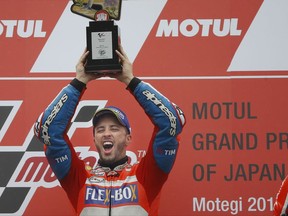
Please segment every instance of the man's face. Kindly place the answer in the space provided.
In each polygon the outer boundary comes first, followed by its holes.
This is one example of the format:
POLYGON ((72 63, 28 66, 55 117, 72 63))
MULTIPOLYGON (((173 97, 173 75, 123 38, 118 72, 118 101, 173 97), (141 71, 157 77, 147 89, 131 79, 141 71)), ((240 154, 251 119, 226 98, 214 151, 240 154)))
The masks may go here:
POLYGON ((102 116, 97 124, 94 129, 94 142, 98 152, 100 156, 100 159, 107 163, 113 163, 125 157, 126 155, 126 148, 131 140, 131 135, 127 131, 125 127, 119 123, 115 116, 109 114, 105 114, 107 115, 102 116))

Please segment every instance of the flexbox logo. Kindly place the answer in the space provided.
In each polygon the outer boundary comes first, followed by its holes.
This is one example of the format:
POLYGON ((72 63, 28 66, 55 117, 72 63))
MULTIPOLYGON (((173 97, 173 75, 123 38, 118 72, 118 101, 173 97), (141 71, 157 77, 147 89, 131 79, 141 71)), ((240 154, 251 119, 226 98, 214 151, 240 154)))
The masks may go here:
MULTIPOLYGON (((0 146, 0 168, 1 172, 0 185, 0 215, 22 215, 27 207, 35 192, 39 186, 50 188, 57 186, 58 182, 48 163, 43 151, 43 145, 34 135, 33 128, 32 126, 22 146, 0 146)), ((91 120, 93 115, 98 108, 103 108, 108 101, 81 101, 77 108, 67 135, 71 138, 77 128, 85 128, 93 126, 91 120)), ((6 101, 0 103, 1 120, 0 123, 0 141, 4 137, 21 105, 22 101, 6 101)), ((96 152, 90 151, 90 147, 76 147, 75 149, 81 159, 88 161, 92 164, 95 164, 98 159, 98 155, 96 152)))
POLYGON ((115 206, 119 205, 128 204, 134 204, 138 203, 138 189, 137 184, 127 184, 124 186, 119 188, 115 188, 107 189, 95 186, 87 186, 86 191, 85 203, 88 204, 96 204, 101 205, 105 207, 110 203, 112 199, 115 206))

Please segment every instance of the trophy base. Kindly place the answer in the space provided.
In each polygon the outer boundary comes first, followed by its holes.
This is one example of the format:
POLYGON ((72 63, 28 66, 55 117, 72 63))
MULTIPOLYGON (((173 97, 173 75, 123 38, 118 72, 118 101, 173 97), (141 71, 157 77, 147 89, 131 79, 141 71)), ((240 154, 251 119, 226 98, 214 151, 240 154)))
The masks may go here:
POLYGON ((122 67, 119 63, 119 65, 114 65, 108 64, 110 65, 86 65, 85 68, 85 72, 89 73, 100 74, 104 74, 102 75, 108 74, 112 74, 121 73, 122 71, 122 67))
POLYGON ((89 23, 89 27, 86 28, 86 35, 87 49, 89 53, 87 57, 87 63, 84 70, 88 73, 103 74, 113 74, 122 72, 122 66, 119 61, 119 57, 115 50, 118 49, 120 40, 119 33, 120 28, 116 25, 114 25, 114 21, 94 21, 89 23))

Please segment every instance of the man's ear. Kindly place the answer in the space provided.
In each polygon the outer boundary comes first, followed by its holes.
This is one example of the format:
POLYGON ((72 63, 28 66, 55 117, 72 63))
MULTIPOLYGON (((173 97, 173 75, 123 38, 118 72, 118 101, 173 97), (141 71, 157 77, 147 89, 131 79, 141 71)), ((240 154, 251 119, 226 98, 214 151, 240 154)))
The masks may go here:
POLYGON ((126 146, 127 146, 131 143, 132 139, 132 138, 131 134, 127 134, 126 139, 126 146))

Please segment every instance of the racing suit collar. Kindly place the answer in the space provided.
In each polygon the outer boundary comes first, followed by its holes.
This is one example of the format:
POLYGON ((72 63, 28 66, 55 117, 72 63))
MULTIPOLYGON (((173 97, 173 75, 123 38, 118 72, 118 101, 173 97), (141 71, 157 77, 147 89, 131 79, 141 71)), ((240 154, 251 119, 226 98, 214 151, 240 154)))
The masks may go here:
POLYGON ((116 167, 120 165, 124 164, 128 162, 128 156, 123 157, 125 158, 120 159, 120 160, 115 162, 111 164, 110 163, 106 163, 100 159, 99 158, 98 165, 99 165, 103 167, 108 167, 112 170, 116 167))

